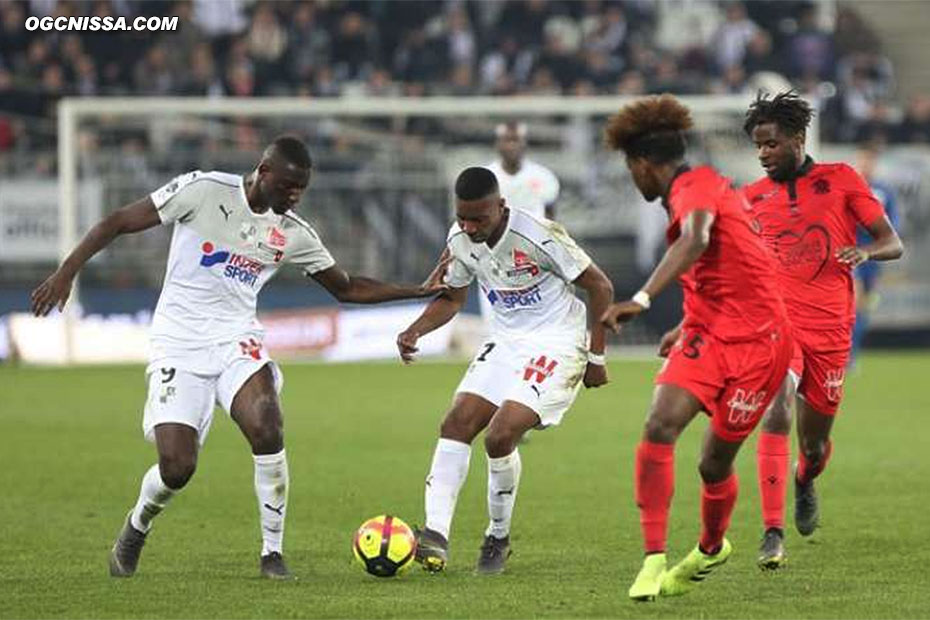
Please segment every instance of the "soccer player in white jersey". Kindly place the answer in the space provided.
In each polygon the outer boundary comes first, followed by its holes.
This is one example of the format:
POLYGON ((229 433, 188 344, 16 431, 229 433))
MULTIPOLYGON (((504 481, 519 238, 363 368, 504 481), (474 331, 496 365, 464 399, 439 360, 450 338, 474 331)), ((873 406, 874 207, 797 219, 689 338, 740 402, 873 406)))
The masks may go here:
POLYGON ((531 428, 558 425, 582 386, 597 387, 608 383, 604 357, 604 330, 596 320, 588 320, 585 304, 574 295, 574 284, 586 290, 594 319, 608 306, 613 290, 609 280, 558 224, 504 205, 494 174, 485 167, 464 169, 455 183, 456 221, 449 233, 446 252, 452 256, 445 279, 450 288, 432 301, 420 316, 396 339, 402 360, 413 361, 418 338, 448 322, 464 305, 468 286, 476 276, 482 293, 491 300, 494 311, 492 333, 470 365, 456 392, 453 404, 443 420, 425 488, 426 525, 418 534, 417 560, 429 571, 442 571, 448 559, 448 540, 456 499, 467 475, 472 441, 484 428, 488 467, 488 508, 490 519, 476 569, 483 574, 501 573, 508 555, 511 518, 521 474, 518 440, 531 428), (587 325, 591 326, 590 345, 587 340, 587 325))
POLYGON ((496 138, 495 145, 500 158, 487 166, 497 177, 501 196, 509 207, 514 207, 527 211, 538 219, 546 218, 555 219, 555 203, 559 195, 560 185, 556 176, 546 167, 525 157, 527 132, 525 123, 509 122, 497 125, 495 131, 496 138))
POLYGON ((292 211, 309 184, 312 162, 304 144, 297 137, 280 136, 265 150, 258 166, 246 176, 196 171, 178 177, 148 196, 115 211, 92 228, 59 268, 32 293, 33 313, 44 317, 55 305, 62 309, 69 296, 73 279, 85 262, 119 236, 173 223, 174 227, 165 279, 151 327, 151 356, 146 372, 149 391, 142 424, 145 437, 156 444, 159 461, 143 475, 139 497, 110 553, 110 574, 116 577, 133 576, 152 520, 187 483, 195 471, 198 454, 210 428, 215 402, 221 405, 240 428, 250 444, 254 461, 254 477, 263 541, 259 571, 266 578, 285 579, 291 576, 281 555, 289 482, 278 393, 283 376, 262 345, 263 330, 256 318, 257 293, 284 263, 295 263, 340 301, 366 303, 427 296, 444 289, 436 272, 421 286, 394 285, 350 275, 338 266, 312 227, 292 211))
MULTIPOLYGON (((525 123, 509 122, 498 124, 495 129, 496 140, 495 145, 499 158, 487 166, 495 175, 498 181, 500 194, 508 207, 524 210, 538 219, 555 218, 555 203, 559 195, 560 185, 554 173, 540 164, 525 157, 527 142, 527 128, 525 123)), ((479 307, 486 326, 490 329, 493 313, 490 303, 485 296, 479 294, 479 307)))

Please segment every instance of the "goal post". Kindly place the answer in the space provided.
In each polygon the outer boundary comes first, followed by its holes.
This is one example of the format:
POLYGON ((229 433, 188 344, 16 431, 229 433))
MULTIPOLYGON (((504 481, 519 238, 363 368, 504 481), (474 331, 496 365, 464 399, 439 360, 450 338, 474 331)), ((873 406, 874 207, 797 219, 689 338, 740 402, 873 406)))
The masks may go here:
MULTIPOLYGON (((600 132, 606 117, 636 97, 603 96, 589 97, 514 97, 405 97, 277 98, 65 98, 58 103, 59 258, 64 259, 82 235, 79 199, 86 155, 82 150, 82 132, 117 132, 133 126, 157 140, 181 127, 202 141, 230 144, 240 118, 286 130, 291 125, 308 127, 328 141, 337 142, 341 131, 351 136, 357 147, 349 171, 322 172, 311 184, 311 193, 322 184, 340 209, 314 202, 314 210, 325 225, 342 226, 340 234, 323 236, 350 256, 349 265, 386 277, 408 277, 429 258, 411 254, 411 239, 443 240, 451 209, 450 182, 460 167, 488 163, 493 156, 493 124, 506 120, 523 120, 531 127, 529 156, 553 168, 564 184, 559 218, 579 239, 620 231, 632 236, 634 212, 617 208, 632 201, 635 192, 624 169, 600 147, 600 132), (366 190, 391 194, 391 205, 366 205, 366 190), (414 238, 403 237, 401 225, 417 229, 414 238), (417 142, 412 154, 405 147, 413 137, 417 142)), ((702 156, 742 183, 760 174, 750 142, 742 133, 742 120, 752 95, 679 96, 693 112, 702 156)), ((248 158, 253 166, 258 142, 242 152, 235 168, 223 159, 225 147, 210 152, 211 163, 202 163, 196 151, 170 172, 164 168, 131 186, 114 174, 100 183, 105 188, 119 184, 119 190, 101 192, 109 210, 125 195, 141 196, 169 178, 195 167, 214 165, 240 170, 248 158)), ((101 156, 102 146, 94 156, 100 161, 92 167, 98 175, 122 155, 115 150, 109 157, 101 156)), ((311 141, 311 150, 324 165, 330 153, 311 141)), ((809 150, 815 154, 818 146, 816 124, 809 133, 809 150)), ((75 320, 76 304, 69 303, 64 318, 68 325, 75 320)), ((342 156, 338 145, 332 147, 333 157, 342 156)), ((71 301, 79 299, 77 279, 71 301)), ((71 359, 70 327, 66 358, 71 359)), ((156 158, 154 153, 141 153, 139 158, 156 158)))

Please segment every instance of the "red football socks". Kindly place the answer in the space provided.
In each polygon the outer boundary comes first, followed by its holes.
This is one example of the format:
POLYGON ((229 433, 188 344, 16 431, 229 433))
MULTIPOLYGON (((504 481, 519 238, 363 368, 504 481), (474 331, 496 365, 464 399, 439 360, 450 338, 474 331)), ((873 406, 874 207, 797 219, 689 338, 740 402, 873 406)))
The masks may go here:
POLYGON ((790 453, 790 444, 789 435, 784 435, 762 432, 757 443, 757 469, 763 520, 765 529, 774 528, 784 529, 786 488, 790 453))
POLYGON ((674 444, 660 444, 642 440, 637 450, 634 475, 635 499, 640 511, 640 521, 646 554, 665 552, 669 509, 674 487, 674 444))
POLYGON ((709 554, 716 553, 719 549, 722 543, 724 535, 729 525, 730 519, 738 494, 738 479, 734 472, 723 481, 715 483, 703 483, 701 501, 702 529, 699 544, 702 551, 709 554))
POLYGON ((826 444, 823 457, 818 463, 812 463, 805 458, 803 451, 800 452, 799 457, 797 473, 797 481, 802 484, 807 484, 818 476, 824 471, 832 453, 832 441, 827 441, 826 444))

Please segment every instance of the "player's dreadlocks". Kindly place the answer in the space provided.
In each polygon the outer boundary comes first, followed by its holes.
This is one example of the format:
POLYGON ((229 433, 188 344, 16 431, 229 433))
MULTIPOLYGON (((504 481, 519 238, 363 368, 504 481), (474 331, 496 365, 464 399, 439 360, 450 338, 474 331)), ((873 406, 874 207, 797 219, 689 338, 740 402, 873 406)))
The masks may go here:
POLYGON ((751 136, 753 129, 760 124, 773 123, 787 135, 794 136, 806 130, 814 113, 810 105, 793 90, 777 93, 772 99, 762 92, 758 93, 756 98, 747 111, 743 128, 745 133, 751 136))
POLYGON ((629 157, 644 157, 655 163, 664 163, 682 159, 685 151, 685 141, 684 132, 692 127, 693 123, 689 109, 670 93, 641 99, 624 107, 615 115, 610 118, 604 132, 605 142, 608 147, 614 150, 622 150, 629 157))

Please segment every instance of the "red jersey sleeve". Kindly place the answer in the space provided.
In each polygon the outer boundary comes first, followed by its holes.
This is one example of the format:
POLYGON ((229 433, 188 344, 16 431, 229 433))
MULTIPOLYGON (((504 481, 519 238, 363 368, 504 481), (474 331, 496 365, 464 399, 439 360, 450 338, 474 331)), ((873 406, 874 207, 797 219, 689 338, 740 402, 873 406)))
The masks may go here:
POLYGON ((716 216, 718 212, 717 204, 722 190, 728 185, 728 181, 709 168, 699 168, 683 174, 676 182, 669 201, 672 222, 680 222, 692 212, 698 210, 707 211, 716 216))
POLYGON ((843 185, 846 192, 846 208, 860 225, 867 228, 884 215, 884 209, 879 201, 874 195, 864 178, 851 167, 844 165, 840 168, 843 174, 843 185))

